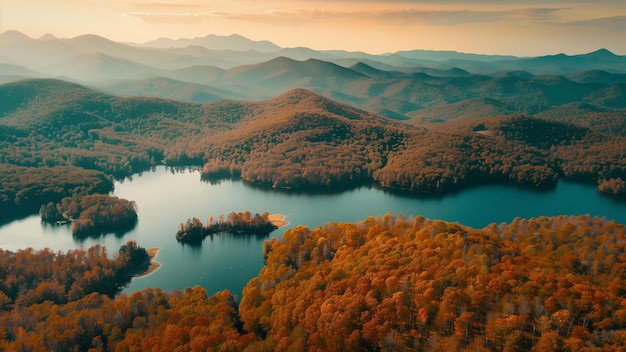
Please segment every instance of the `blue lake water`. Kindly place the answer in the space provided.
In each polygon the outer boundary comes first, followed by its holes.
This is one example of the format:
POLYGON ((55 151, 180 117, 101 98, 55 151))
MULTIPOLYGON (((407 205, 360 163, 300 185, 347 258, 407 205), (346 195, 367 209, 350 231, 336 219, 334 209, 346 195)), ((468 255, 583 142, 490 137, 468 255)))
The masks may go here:
POLYGON ((0 227, 0 248, 14 250, 28 247, 61 250, 90 246, 97 243, 106 245, 111 254, 127 241, 134 238, 144 248, 155 247, 161 248, 156 260, 162 264, 161 268, 149 276, 134 280, 124 292, 128 293, 150 287, 159 287, 167 291, 200 285, 211 293, 229 288, 234 295, 239 296, 243 287, 263 266, 262 247, 271 236, 280 238, 286 230, 300 224, 313 228, 329 222, 352 222, 391 212, 457 222, 476 228, 482 228, 491 223, 509 222, 516 217, 527 218, 541 216, 588 214, 626 223, 626 204, 602 195, 593 186, 561 181, 555 190, 539 191, 503 185, 480 186, 442 197, 421 197, 386 192, 377 188, 365 187, 334 194, 310 194, 283 192, 249 186, 241 181, 226 180, 216 184, 202 182, 198 171, 174 171, 160 166, 153 172, 147 172, 115 185, 114 195, 136 201, 139 212, 139 222, 133 230, 122 235, 111 234, 81 241, 73 238, 69 227, 42 224, 37 215, 17 220, 0 227), (197 217, 205 223, 209 217, 247 210, 256 213, 283 213, 290 224, 266 236, 223 234, 206 239, 201 246, 181 245, 173 238, 179 224, 191 217, 197 217))

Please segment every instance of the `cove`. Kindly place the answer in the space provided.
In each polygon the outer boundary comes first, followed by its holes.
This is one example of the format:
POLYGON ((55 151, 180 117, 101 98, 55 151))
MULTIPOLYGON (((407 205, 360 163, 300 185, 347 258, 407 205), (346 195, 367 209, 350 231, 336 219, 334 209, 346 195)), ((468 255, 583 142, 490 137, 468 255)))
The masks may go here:
POLYGON ((159 247, 158 261, 162 267, 149 276, 135 280, 123 291, 128 294, 149 287, 158 287, 167 291, 200 285, 211 294, 227 288, 237 297, 250 279, 258 274, 263 265, 262 249, 263 242, 273 237, 281 238, 285 231, 300 224, 313 228, 331 222, 355 222, 370 216, 384 215, 390 212, 407 216, 419 216, 456 222, 480 229, 491 223, 511 222, 515 217, 526 218, 544 216, 588 214, 626 223, 626 202, 614 200, 599 193, 595 187, 561 180, 556 189, 539 191, 504 185, 493 185, 477 187, 441 197, 426 197, 388 192, 372 187, 362 187, 335 194, 308 194, 278 191, 250 186, 239 180, 226 180, 213 184, 201 181, 200 172, 187 170, 181 171, 159 167, 154 171, 144 173, 115 184, 113 195, 135 201, 138 207, 139 220, 136 227, 129 232, 79 240, 73 238, 69 227, 43 224, 37 215, 17 220, 0 227, 0 248, 14 250, 28 247, 58 250, 92 246, 97 243, 105 245, 111 254, 131 238, 145 248, 159 247), (266 236, 222 234, 206 238, 200 246, 180 245, 174 237, 179 224, 194 216, 206 223, 208 217, 246 210, 256 213, 283 213, 290 224, 266 236))

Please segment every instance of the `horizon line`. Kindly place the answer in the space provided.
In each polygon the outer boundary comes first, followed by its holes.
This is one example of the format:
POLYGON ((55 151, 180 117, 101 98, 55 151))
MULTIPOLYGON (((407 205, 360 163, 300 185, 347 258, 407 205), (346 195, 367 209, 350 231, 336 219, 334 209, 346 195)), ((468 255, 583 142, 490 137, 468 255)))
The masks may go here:
POLYGON ((41 40, 48 36, 58 40, 71 40, 85 36, 95 36, 115 43, 127 45, 145 45, 151 42, 162 40, 170 40, 174 41, 183 40, 194 40, 201 39, 212 36, 216 37, 227 38, 235 36, 257 43, 268 43, 274 45, 279 48, 276 52, 285 49, 308 49, 319 52, 338 51, 343 51, 349 53, 363 53, 376 56, 383 56, 396 54, 404 52, 421 51, 439 53, 453 53, 484 56, 500 56, 504 57, 527 58, 562 55, 573 56, 583 55, 601 51, 606 51, 617 56, 626 56, 626 53, 622 54, 604 47, 600 47, 591 51, 572 53, 567 53, 563 51, 531 56, 522 56, 513 54, 497 53, 486 53, 462 51, 451 49, 427 49, 423 48, 401 49, 390 52, 374 53, 362 50, 358 50, 354 51, 342 49, 320 49, 304 46, 296 46, 292 47, 282 46, 270 40, 266 39, 256 40, 237 33, 232 33, 228 35, 222 35, 211 33, 194 37, 184 37, 174 38, 161 36, 157 38, 142 42, 122 41, 118 41, 97 33, 85 33, 71 37, 58 36, 53 33, 48 32, 39 36, 33 36, 19 30, 13 29, 6 29, 0 33, 0 37, 10 33, 14 33, 22 35, 32 40, 41 40))

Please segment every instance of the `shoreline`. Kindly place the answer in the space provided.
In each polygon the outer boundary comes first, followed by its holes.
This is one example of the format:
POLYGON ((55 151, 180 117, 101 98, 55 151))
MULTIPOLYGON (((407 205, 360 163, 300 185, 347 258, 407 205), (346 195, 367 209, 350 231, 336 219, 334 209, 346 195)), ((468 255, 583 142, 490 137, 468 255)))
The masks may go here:
POLYGON ((144 272, 140 274, 132 276, 134 277, 132 278, 143 278, 148 276, 152 274, 161 267, 161 263, 160 263, 155 260, 161 248, 155 247, 154 248, 150 248, 146 250, 148 254, 150 257, 150 264, 147 270, 144 272))
POLYGON ((269 222, 278 228, 279 228, 283 227, 289 224, 289 221, 285 220, 285 215, 281 214, 270 214, 268 217, 269 222))

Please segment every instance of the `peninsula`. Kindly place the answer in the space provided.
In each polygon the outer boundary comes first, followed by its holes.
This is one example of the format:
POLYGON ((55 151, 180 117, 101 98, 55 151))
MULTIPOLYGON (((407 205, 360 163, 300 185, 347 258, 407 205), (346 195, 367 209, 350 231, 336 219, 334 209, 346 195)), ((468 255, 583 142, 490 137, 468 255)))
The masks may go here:
POLYGON ((118 231, 122 231, 133 228, 138 220, 137 211, 137 207, 135 202, 104 194, 95 194, 82 196, 76 195, 64 198, 57 204, 50 202, 40 206, 40 214, 42 221, 60 225, 70 223, 73 235, 82 238, 90 235, 118 231))

